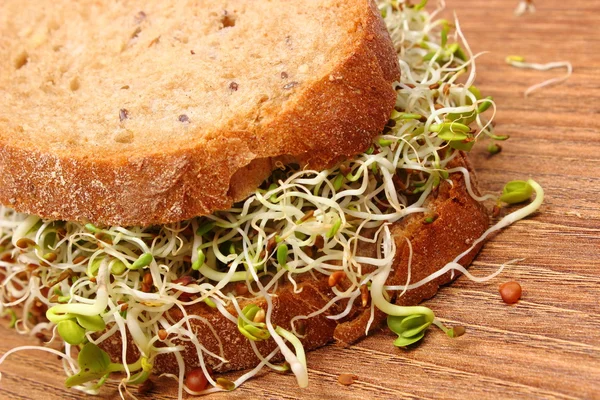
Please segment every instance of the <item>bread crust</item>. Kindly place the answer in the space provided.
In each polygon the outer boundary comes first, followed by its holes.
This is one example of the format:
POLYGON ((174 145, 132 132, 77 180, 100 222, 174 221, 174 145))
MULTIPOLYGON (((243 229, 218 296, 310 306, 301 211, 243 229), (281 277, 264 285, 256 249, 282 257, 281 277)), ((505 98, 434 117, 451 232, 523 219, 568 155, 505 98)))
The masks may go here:
MULTIPOLYGON (((391 230, 397 248, 392 273, 386 282, 390 285, 406 284, 408 267, 409 251, 405 238, 409 239, 412 245, 411 283, 417 282, 438 270, 468 248, 489 227, 489 216, 485 207, 470 196, 467 191, 462 173, 454 173, 449 176, 453 183, 442 182, 436 194, 429 195, 427 206, 439 216, 433 223, 426 223, 422 214, 414 214, 392 225, 391 230)), ((194 331, 204 347, 218 355, 222 345, 223 356, 228 362, 224 364, 214 358, 205 355, 205 361, 216 373, 255 367, 259 362, 248 340, 238 331, 236 325, 227 319, 219 312, 201 303, 186 309, 186 313, 201 316, 206 322, 195 320, 190 321, 194 331)), ((335 321, 325 317, 342 312, 347 305, 341 302, 333 306, 326 312, 304 321, 306 337, 302 339, 305 350, 312 350, 332 342, 342 345, 352 344, 365 336, 371 313, 370 302, 365 308, 357 301, 346 319, 335 321)), ((288 286, 273 297, 272 323, 290 330, 290 320, 299 315, 307 315, 324 307, 334 295, 325 278, 316 280, 307 274, 298 278, 301 293, 297 294, 288 286)), ((439 287, 450 282, 460 274, 447 273, 420 287, 406 292, 403 296, 398 296, 398 292, 389 292, 396 304, 406 306, 415 305, 435 295, 439 287)), ((154 362, 155 373, 178 373, 178 363, 173 355, 159 355, 154 362)), ((116 360, 120 360, 122 350, 120 339, 116 336, 100 345, 116 360)), ((194 346, 188 343, 183 354, 186 371, 198 367, 198 357, 194 346)), ((450 163, 449 167, 466 166, 470 172, 472 185, 475 181, 474 174, 465 155, 461 153, 450 163)), ((371 331, 380 328, 387 315, 375 308, 374 320, 370 327, 371 331)), ((276 347, 273 339, 256 343, 259 350, 265 356, 276 347)), ((468 266, 481 248, 481 243, 459 262, 462 266, 468 266)), ((128 363, 134 362, 139 355, 135 350, 128 352, 128 363)), ((266 310, 265 299, 256 299, 251 301, 266 310)), ((181 311, 175 310, 170 315, 176 321, 182 317, 181 311)), ((360 249, 361 253, 369 253, 373 249, 360 249)), ((272 362, 283 360, 279 354, 272 362)), ((129 349, 134 350, 135 346, 130 340, 129 349)), ((236 315, 235 309, 229 309, 232 314, 236 315)))
POLYGON ((94 154, 61 154, 20 147, 0 140, 0 202, 20 212, 39 215, 44 218, 123 226, 165 224, 226 209, 252 192, 271 172, 276 161, 294 161, 307 168, 323 169, 364 150, 385 125, 396 98, 391 82, 399 79, 399 68, 392 42, 375 5, 371 0, 355 0, 352 6, 360 8, 355 24, 353 48, 344 49, 346 57, 328 73, 298 87, 292 98, 283 104, 266 103, 252 114, 239 117, 252 122, 243 128, 231 126, 215 132, 198 131, 199 140, 195 143, 175 146, 149 155, 115 154, 108 158, 95 158, 94 154))

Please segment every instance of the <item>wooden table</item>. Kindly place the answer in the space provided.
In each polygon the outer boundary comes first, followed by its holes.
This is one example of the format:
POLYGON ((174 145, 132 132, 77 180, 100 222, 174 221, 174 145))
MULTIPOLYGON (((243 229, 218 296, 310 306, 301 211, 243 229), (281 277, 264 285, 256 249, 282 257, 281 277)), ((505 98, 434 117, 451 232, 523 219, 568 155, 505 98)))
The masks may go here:
MULTIPOLYGON (((536 13, 517 17, 513 15, 517 0, 448 0, 448 17, 455 9, 473 51, 492 51, 479 59, 477 84, 485 95, 492 95, 498 104, 497 132, 512 136, 499 155, 489 158, 483 148, 475 151, 473 159, 484 191, 498 192, 507 180, 533 177, 545 188, 547 198, 539 213, 508 228, 489 241, 471 268, 472 273, 482 276, 491 272, 504 262, 518 257, 526 260, 507 268, 500 277, 485 284, 477 284, 461 277, 452 285, 441 289, 437 296, 426 304, 448 323, 466 325, 468 334, 452 341, 435 329, 430 330, 420 346, 407 351, 392 346, 393 334, 382 332, 346 349, 331 346, 309 354, 310 386, 304 390, 297 389, 293 376, 270 373, 251 381, 235 392, 213 398, 338 399, 452 398, 457 399, 600 398, 600 40, 597 33, 600 16, 600 3, 596 1, 538 1, 536 13), (540 72, 520 70, 506 65, 503 58, 512 54, 524 55, 530 62, 571 61, 576 72, 565 84, 545 89, 525 99, 522 93, 528 86, 564 72, 540 72), (516 279, 524 288, 523 299, 515 306, 504 305, 498 294, 498 283, 516 279), (357 374, 359 380, 347 388, 337 383, 337 375, 344 372, 357 374)), ((63 372, 56 357, 36 352, 22 352, 11 357, 1 368, 0 397, 6 399, 78 399, 81 393, 63 390, 63 372)), ((12 347, 36 342, 3 328, 0 354, 12 347)), ((158 381, 152 399, 172 399, 176 391, 167 379, 158 381)), ((106 398, 119 397, 114 385, 103 390, 106 398)))

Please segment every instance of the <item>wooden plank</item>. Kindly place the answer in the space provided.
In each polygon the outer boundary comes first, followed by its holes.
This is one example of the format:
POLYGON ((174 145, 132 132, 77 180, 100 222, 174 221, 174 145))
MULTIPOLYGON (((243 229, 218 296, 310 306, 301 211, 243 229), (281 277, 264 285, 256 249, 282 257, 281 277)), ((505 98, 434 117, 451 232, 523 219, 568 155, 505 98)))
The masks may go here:
MULTIPOLYGON (((478 399, 516 398, 523 399, 600 399, 600 128, 600 40, 596 32, 600 5, 597 1, 539 1, 537 13, 516 18, 512 12, 518 1, 494 0, 448 0, 445 15, 452 18, 451 10, 456 9, 463 30, 474 52, 489 50, 493 53, 479 57, 477 84, 484 94, 494 96, 498 106, 496 131, 512 136, 499 155, 489 157, 483 149, 474 151, 473 158, 484 191, 497 191, 510 179, 533 177, 542 184, 546 192, 546 200, 540 212, 498 234, 486 245, 470 270, 477 275, 489 274, 511 258, 526 259, 505 269, 501 277, 484 284, 473 283, 462 277, 427 303, 446 323, 466 325, 468 334, 452 341, 438 331, 431 331, 420 346, 409 350, 393 348, 391 334, 382 332, 348 348, 328 347, 309 354, 310 386, 303 390, 298 389, 292 376, 266 372, 234 392, 213 398, 332 399, 387 399, 394 398, 417 399, 469 398, 478 399), (504 64, 504 56, 518 53, 533 62, 571 60, 575 73, 565 84, 547 88, 525 99, 522 94, 528 86, 554 76, 560 76, 562 71, 539 72, 516 69, 504 64), (507 306, 498 298, 497 285, 506 280, 518 280, 524 288, 523 300, 517 305, 507 306), (353 386, 345 387, 336 383, 338 373, 355 373, 360 378, 353 386)), ((16 353, 1 368, 0 397, 8 399, 77 399, 80 393, 64 390, 62 369, 55 356, 33 352, 16 353)), ((1 329, 0 353, 19 345, 36 344, 36 340, 18 336, 12 331, 1 329)), ((156 382, 156 391, 140 398, 171 399, 176 397, 176 387, 171 379, 163 378, 156 382)), ((104 398, 118 397, 117 387, 113 383, 102 391, 104 398)))

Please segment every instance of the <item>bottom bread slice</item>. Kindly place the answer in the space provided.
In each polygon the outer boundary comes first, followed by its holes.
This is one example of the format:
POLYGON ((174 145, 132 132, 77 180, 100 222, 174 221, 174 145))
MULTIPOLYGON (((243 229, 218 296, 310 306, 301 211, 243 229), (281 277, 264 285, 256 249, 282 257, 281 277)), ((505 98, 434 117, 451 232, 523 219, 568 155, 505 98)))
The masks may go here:
MULTIPOLYGON (((410 266, 411 282, 416 282, 434 273, 467 249, 489 227, 489 215, 485 208, 468 193, 465 177, 461 172, 451 173, 448 180, 442 181, 437 190, 429 196, 425 204, 435 218, 432 222, 426 221, 422 213, 413 214, 392 225, 391 230, 397 248, 391 275, 387 280, 387 285, 402 285, 407 282, 410 250, 406 238, 411 242, 412 254, 410 266)), ((216 372, 223 372, 251 368, 260 362, 247 338, 240 333, 235 324, 216 310, 202 303, 185 308, 188 315, 198 315, 199 319, 189 320, 193 331, 204 348, 211 352, 221 355, 225 362, 204 353, 204 363, 216 372)), ((304 336, 301 340, 305 350, 312 350, 333 342, 342 345, 348 345, 366 336, 366 331, 371 314, 370 300, 364 308, 359 298, 344 319, 333 320, 326 317, 344 311, 346 302, 335 304, 326 311, 301 322, 304 336)), ((311 273, 298 277, 296 291, 289 285, 283 285, 272 298, 272 324, 291 330, 291 320, 297 316, 305 316, 324 308, 334 296, 325 276, 315 278, 311 273)), ((409 290, 401 296, 394 292, 390 292, 391 299, 398 305, 417 305, 422 301, 435 295, 440 285, 446 284, 459 275, 449 272, 413 290, 409 290)), ((154 361, 154 373, 176 373, 180 370, 175 356, 171 354, 160 354, 154 361)), ((197 368, 200 364, 196 348, 191 342, 174 341, 186 347, 182 353, 186 371, 197 368)), ((122 346, 119 334, 101 343, 101 347, 116 361, 121 359, 122 346)), ((472 189, 477 193, 477 187, 473 172, 466 155, 461 153, 449 163, 448 168, 461 166, 469 169, 472 189)), ((278 346, 272 338, 254 343, 264 357, 278 346)), ((387 316, 376 308, 370 330, 378 329, 387 316)), ((461 265, 468 266, 481 248, 481 243, 459 261, 461 265)), ((140 356, 130 338, 126 362, 132 363, 140 356)), ((241 308, 251 302, 267 309, 265 298, 239 301, 241 308)), ((184 316, 181 310, 175 308, 170 311, 170 318, 176 321, 184 316)), ((373 249, 365 248, 358 250, 364 254, 369 253, 373 249)), ((278 354, 271 361, 281 361, 282 357, 278 354)), ((238 315, 232 306, 228 311, 233 315, 238 315)))

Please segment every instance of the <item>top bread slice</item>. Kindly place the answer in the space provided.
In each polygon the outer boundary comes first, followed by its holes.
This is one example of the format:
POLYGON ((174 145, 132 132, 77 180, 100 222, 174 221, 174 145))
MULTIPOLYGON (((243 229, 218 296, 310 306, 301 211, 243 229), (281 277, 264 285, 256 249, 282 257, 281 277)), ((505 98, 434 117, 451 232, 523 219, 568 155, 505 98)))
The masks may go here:
POLYGON ((124 1, 110 2, 57 0, 37 2, 5 0, 0 5, 0 202, 20 211, 48 218, 125 226, 163 224, 226 209, 252 192, 279 163, 298 163, 302 167, 321 169, 364 150, 382 129, 396 100, 392 84, 400 76, 394 47, 372 0, 254 0, 124 1))

